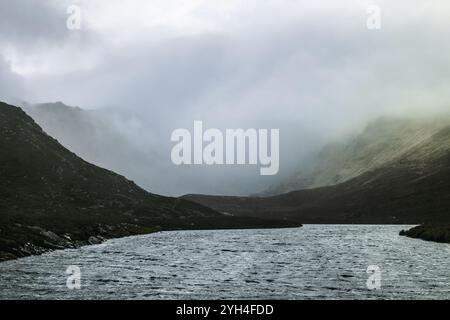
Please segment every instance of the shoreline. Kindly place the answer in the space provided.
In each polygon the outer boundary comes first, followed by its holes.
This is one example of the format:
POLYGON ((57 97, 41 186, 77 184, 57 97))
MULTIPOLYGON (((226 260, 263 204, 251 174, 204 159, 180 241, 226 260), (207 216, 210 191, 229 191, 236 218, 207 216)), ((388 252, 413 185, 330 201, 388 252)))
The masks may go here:
POLYGON ((404 236, 415 239, 420 239, 426 241, 430 241, 438 243, 450 243, 450 224, 446 225, 436 225, 427 224, 423 225, 420 225, 407 230, 401 230, 399 234, 400 236, 404 236))
POLYGON ((61 236, 51 231, 39 227, 31 226, 26 227, 31 231, 36 232, 40 237, 39 241, 34 241, 34 243, 28 242, 19 247, 12 248, 8 251, 0 250, 0 263, 27 257, 32 256, 36 256, 59 250, 74 249, 78 249, 85 246, 101 244, 109 240, 118 239, 134 236, 147 235, 160 232, 205 230, 203 231, 236 230, 253 230, 299 228, 303 227, 302 223, 294 225, 287 222, 285 226, 276 224, 269 226, 262 225, 248 226, 238 226, 234 227, 228 226, 217 226, 209 228, 192 226, 191 228, 162 228, 158 226, 151 228, 128 224, 122 224, 117 226, 99 225, 94 227, 101 231, 92 234, 87 239, 79 240, 72 240, 68 233, 61 236))
MULTIPOLYGON (((347 226, 351 225, 394 226, 401 226, 405 227, 405 224, 367 224, 355 223, 335 224, 329 223, 325 224, 318 223, 314 224, 299 224, 296 226, 268 226, 240 227, 182 228, 170 228, 164 229, 160 227, 148 228, 144 228, 136 225, 126 224, 121 224, 117 226, 101 225, 96 226, 97 232, 93 232, 87 239, 79 240, 74 240, 67 234, 61 236, 49 230, 34 226, 26 226, 30 231, 38 234, 41 239, 33 243, 29 242, 18 248, 14 248, 11 252, 0 250, 0 263, 27 257, 39 255, 59 250, 74 249, 78 249, 85 246, 101 244, 109 240, 156 233, 166 231, 195 231, 193 230, 206 231, 239 230, 255 230, 301 228, 307 225, 332 225, 347 226)), ((450 225, 417 225, 411 224, 412 227, 408 229, 403 229, 399 231, 399 236, 405 236, 409 238, 440 243, 450 243, 450 225)))

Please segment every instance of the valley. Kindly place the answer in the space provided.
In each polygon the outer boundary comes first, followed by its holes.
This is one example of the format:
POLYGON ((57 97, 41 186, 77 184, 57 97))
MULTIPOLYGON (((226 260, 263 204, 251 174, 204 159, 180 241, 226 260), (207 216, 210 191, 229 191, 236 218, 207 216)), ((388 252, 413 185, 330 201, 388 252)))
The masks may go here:
POLYGON ((0 102, 0 216, 0 261, 44 252, 55 249, 72 248, 101 242, 106 239, 166 230, 296 227, 301 224, 282 220, 276 222, 253 217, 229 217, 209 208, 184 199, 160 196, 146 191, 125 177, 86 162, 65 148, 56 140, 48 135, 20 108, 0 102))

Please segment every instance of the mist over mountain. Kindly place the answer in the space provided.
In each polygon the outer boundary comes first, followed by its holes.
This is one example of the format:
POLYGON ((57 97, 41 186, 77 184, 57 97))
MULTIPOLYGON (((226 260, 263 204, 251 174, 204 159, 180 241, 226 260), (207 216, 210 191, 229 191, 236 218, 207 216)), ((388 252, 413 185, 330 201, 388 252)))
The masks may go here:
POLYGON ((360 134, 354 133, 352 137, 328 144, 302 164, 303 169, 294 174, 280 184, 270 188, 260 195, 275 195, 303 189, 309 189, 338 184, 388 164, 409 150, 422 143, 450 124, 450 113, 444 113, 438 116, 416 117, 383 117, 369 123, 360 134))
MULTIPOLYGON (((400 223, 409 224, 432 223, 448 223, 450 219, 448 212, 450 202, 450 119, 445 116, 441 119, 425 120, 380 120, 372 124, 360 135, 346 146, 333 148, 328 147, 321 155, 325 157, 312 171, 316 174, 319 182, 314 182, 314 175, 312 183, 327 183, 327 186, 299 190, 268 197, 225 197, 201 195, 188 195, 183 197, 220 211, 236 215, 249 215, 277 219, 283 218, 306 223, 400 223), (333 165, 327 172, 327 164, 333 165)), ((304 183, 311 183, 311 180, 304 182, 301 176, 296 176, 290 187, 300 186, 304 183)))
MULTIPOLYGON (((258 166, 177 166, 173 164, 170 158, 171 149, 173 145, 170 141, 170 132, 166 132, 163 137, 150 126, 146 125, 137 115, 118 109, 107 108, 91 110, 68 106, 61 102, 51 103, 34 104, 24 103, 24 110, 47 132, 65 146, 84 159, 95 164, 123 174, 137 182, 147 190, 167 195, 180 195, 193 192, 209 192, 213 194, 248 194, 263 190, 290 172, 284 165, 281 175, 274 176, 260 176, 258 166)), ((294 163, 294 159, 299 159, 293 154, 283 158, 282 164, 286 164, 286 160, 294 163)), ((308 151, 311 146, 304 146, 300 153, 308 151)), ((192 130, 192 123, 186 129, 192 130)))
POLYGON ((173 196, 189 193, 244 195, 261 192, 286 180, 299 170, 299 165, 326 144, 360 130, 370 121, 380 116, 426 116, 445 111, 450 100, 448 70, 450 57, 441 53, 450 51, 448 20, 449 7, 446 1, 420 1, 413 6, 407 1, 383 1, 382 29, 373 31, 367 28, 367 3, 350 0, 341 1, 323 0, 312 2, 282 0, 265 2, 255 1, 199 1, 186 6, 174 1, 98 1, 78 0, 84 21, 79 31, 66 28, 68 0, 56 1, 44 0, 37 4, 29 0, 0 3, 0 98, 37 103, 57 101, 91 111, 88 116, 69 116, 59 124, 34 114, 38 122, 58 139, 95 163, 128 174, 147 190, 173 196), (170 134, 177 128, 191 128, 194 120, 202 120, 205 126, 222 130, 239 128, 280 129, 280 171, 276 177, 260 177, 256 167, 174 166, 170 160, 170 134), (79 129, 86 130, 86 138, 79 134, 75 122, 81 122, 79 129), (30 5, 32 10, 23 9, 30 5))
POLYGON ((0 0, 0 300, 153 300, 150 313, 182 317, 214 318, 214 314, 279 318, 281 314, 303 313, 303 306, 286 309, 300 300, 450 300, 450 0, 124 0, 0 0))
MULTIPOLYGON (((92 165, 65 148, 47 134, 28 116, 20 108, 5 104, 0 102, 0 199, 0 260, 41 253, 51 249, 73 248, 85 244, 97 243, 109 238, 152 232, 160 230, 187 229, 202 229, 291 226, 296 224, 282 221, 276 223, 259 219, 231 217, 223 215, 209 208, 181 199, 160 196, 146 191, 128 179, 111 171, 92 165)), ((79 110, 71 109, 75 114, 79 110)))
POLYGON ((162 156, 157 151, 157 146, 149 141, 153 137, 141 137, 139 141, 132 136, 135 132, 130 132, 130 127, 139 132, 139 126, 136 122, 135 118, 109 110, 87 110, 76 107, 70 107, 60 102, 40 104, 26 104, 24 110, 50 135, 55 138, 68 149, 87 161, 108 169, 128 176, 150 191, 169 194, 167 179, 169 175, 166 171, 166 181, 162 180, 161 164, 165 163, 162 156), (147 140, 147 145, 142 141, 147 140))
POLYGON ((288 159, 292 163, 291 168, 284 167, 282 173, 274 177, 259 177, 257 171, 247 167, 237 168, 183 166, 179 167, 172 164, 169 157, 171 147, 164 140, 149 134, 152 128, 145 127, 139 119, 131 114, 112 109, 87 110, 59 103, 27 104, 25 110, 51 135, 55 137, 66 147, 88 161, 130 177, 147 190, 168 195, 188 193, 202 193, 228 195, 240 195, 255 194, 267 196, 296 190, 321 187, 341 183, 390 162, 416 144, 428 138, 449 123, 450 115, 444 112, 438 116, 384 116, 371 121, 358 134, 357 129, 339 139, 334 135, 309 140, 309 144, 299 144, 298 148, 306 154, 302 156, 287 149, 282 149, 281 158, 288 159), (239 177, 235 177, 236 172, 242 173, 239 177))

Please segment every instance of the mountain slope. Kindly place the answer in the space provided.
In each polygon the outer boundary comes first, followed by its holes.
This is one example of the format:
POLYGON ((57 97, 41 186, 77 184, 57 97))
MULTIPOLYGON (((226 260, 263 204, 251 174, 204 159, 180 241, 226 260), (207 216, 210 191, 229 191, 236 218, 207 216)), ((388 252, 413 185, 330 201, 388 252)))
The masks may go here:
POLYGON ((428 222, 450 222, 450 126, 446 126, 431 136, 418 140, 419 142, 383 165, 340 184, 320 188, 295 191, 275 196, 246 198, 240 197, 220 197, 197 195, 189 195, 184 198, 212 207, 219 211, 226 212, 237 215, 249 215, 267 218, 288 219, 305 223, 406 223, 416 224, 428 222))
POLYGON ((185 200, 160 196, 146 192, 134 183, 115 173, 90 164, 66 149, 48 135, 28 116, 20 108, 0 103, 0 259, 12 258, 40 252, 50 249, 72 247, 99 241, 106 238, 149 232, 164 229, 233 228, 292 226, 299 225, 286 222, 269 222, 251 218, 239 218, 227 217, 211 209, 185 200))
POLYGON ((338 184, 349 180, 367 172, 374 170, 394 160, 410 149, 428 139, 446 126, 450 124, 450 116, 443 117, 417 118, 381 118, 369 124, 362 133, 344 141, 330 144, 325 147, 305 165, 303 169, 280 184, 272 187, 262 194, 264 195, 275 195, 297 190, 310 189, 338 184))
POLYGON ((161 162, 161 157, 149 143, 147 147, 142 147, 143 141, 143 136, 139 138, 140 144, 135 140, 134 133, 130 134, 130 128, 139 127, 134 117, 127 117, 123 114, 113 110, 108 109, 88 110, 66 105, 61 102, 25 105, 24 111, 47 133, 56 139, 65 147, 75 153, 80 157, 88 162, 113 171, 131 178, 147 190, 160 190, 167 194, 167 188, 170 188, 170 183, 165 187, 166 181, 159 178, 161 169, 153 166, 161 162))

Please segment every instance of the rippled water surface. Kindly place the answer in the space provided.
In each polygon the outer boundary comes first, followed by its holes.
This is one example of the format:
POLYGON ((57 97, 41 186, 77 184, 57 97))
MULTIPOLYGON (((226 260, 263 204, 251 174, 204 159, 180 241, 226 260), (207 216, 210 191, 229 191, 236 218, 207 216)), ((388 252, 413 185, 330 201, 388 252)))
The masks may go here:
POLYGON ((0 263, 0 298, 91 299, 265 299, 364 299, 381 298, 386 299, 431 298, 450 299, 450 245, 423 241, 398 236, 398 232, 407 226, 306 225, 302 228, 290 229, 164 232, 147 235, 111 240, 99 245, 84 247, 80 249, 57 251, 48 254, 0 263), (79 266, 81 273, 81 289, 69 290, 66 285, 67 276, 65 272, 69 265, 79 266), (369 290, 366 283, 369 276, 367 269, 369 265, 379 266, 381 273, 381 290, 369 290))

